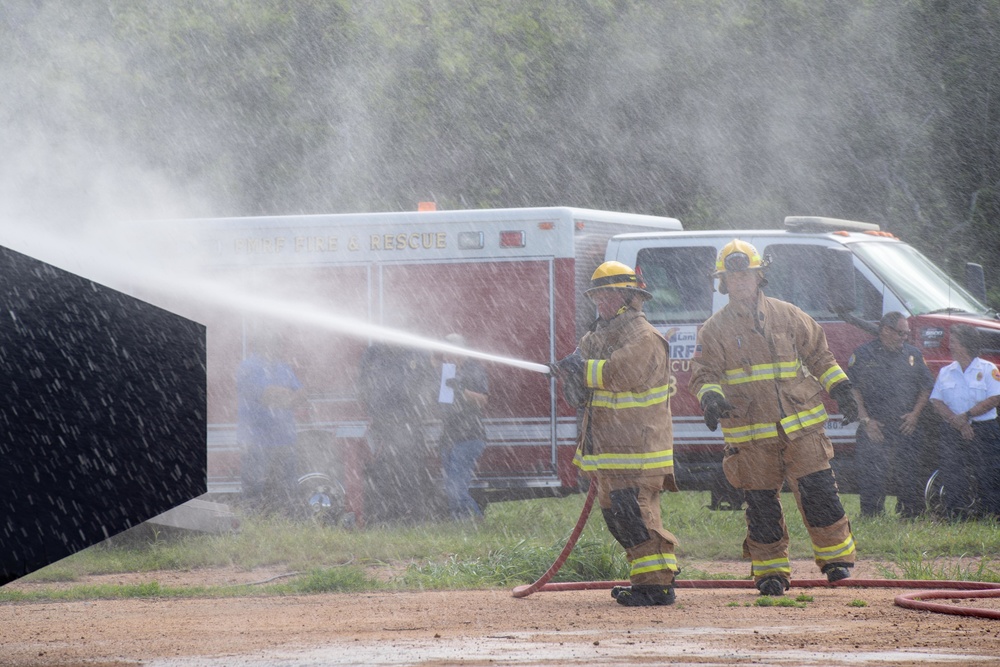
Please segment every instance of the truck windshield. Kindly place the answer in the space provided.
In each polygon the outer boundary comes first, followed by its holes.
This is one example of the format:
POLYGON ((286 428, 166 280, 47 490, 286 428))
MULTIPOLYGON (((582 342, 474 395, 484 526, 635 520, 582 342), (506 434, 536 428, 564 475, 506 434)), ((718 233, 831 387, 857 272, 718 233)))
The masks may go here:
POLYGON ((859 258, 886 283, 913 315, 933 313, 962 312, 975 313, 989 316, 993 313, 916 249, 903 243, 873 243, 852 243, 852 249, 859 258))

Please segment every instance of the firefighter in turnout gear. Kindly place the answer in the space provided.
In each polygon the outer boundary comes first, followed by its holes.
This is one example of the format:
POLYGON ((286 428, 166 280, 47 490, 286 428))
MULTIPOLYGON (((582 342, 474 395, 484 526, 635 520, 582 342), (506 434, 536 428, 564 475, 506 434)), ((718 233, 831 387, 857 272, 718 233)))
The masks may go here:
POLYGON ((596 305, 599 317, 573 354, 550 366, 563 381, 566 398, 584 411, 575 464, 596 478, 598 501, 609 531, 625 549, 630 565, 630 586, 615 587, 611 593, 620 605, 629 606, 670 605, 676 600, 673 583, 677 570, 675 551, 678 539, 662 525, 659 496, 664 489, 675 491, 672 461, 672 429, 669 399, 669 343, 646 319, 641 304, 651 297, 630 267, 612 260, 597 267, 586 294, 596 305))
POLYGON ((747 532, 743 547, 744 557, 751 559, 753 580, 762 595, 783 595, 790 583, 789 537, 780 500, 780 490, 786 481, 792 492, 812 542, 815 561, 830 582, 848 578, 855 559, 855 543, 830 464, 834 450, 823 429, 827 418, 820 390, 826 390, 837 402, 847 424, 857 419, 858 410, 848 378, 829 351, 824 331, 810 316, 789 303, 763 295, 765 263, 752 244, 735 239, 720 250, 713 276, 719 278, 719 291, 729 295, 729 304, 706 321, 699 334, 689 387, 701 404, 706 425, 714 431, 721 422, 725 445, 723 469, 732 486, 745 491, 747 532))

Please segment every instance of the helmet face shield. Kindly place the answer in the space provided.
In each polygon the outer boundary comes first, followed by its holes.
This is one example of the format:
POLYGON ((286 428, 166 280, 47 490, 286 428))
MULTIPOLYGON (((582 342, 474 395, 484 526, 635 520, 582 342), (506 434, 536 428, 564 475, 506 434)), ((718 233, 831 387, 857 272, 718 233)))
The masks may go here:
POLYGON ((766 268, 767 263, 763 261, 756 248, 751 244, 738 239, 734 239, 720 250, 717 258, 714 276, 719 277, 728 272, 744 272, 750 270, 766 268))
POLYGON ((740 252, 733 252, 726 256, 724 260, 724 266, 726 271, 742 272, 748 270, 750 267, 750 258, 746 253, 740 252))

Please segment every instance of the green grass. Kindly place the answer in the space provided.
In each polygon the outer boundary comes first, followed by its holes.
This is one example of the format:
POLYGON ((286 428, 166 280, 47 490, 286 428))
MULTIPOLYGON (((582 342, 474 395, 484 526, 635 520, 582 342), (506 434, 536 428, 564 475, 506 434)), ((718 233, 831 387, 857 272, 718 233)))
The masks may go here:
MULTIPOLYGON (((246 518, 240 533, 215 536, 150 533, 140 538, 116 539, 93 547, 26 576, 24 580, 55 585, 29 594, 0 589, 0 602, 48 598, 69 599, 195 595, 298 594, 334 591, 498 588, 530 583, 544 573, 560 553, 579 516, 585 497, 579 496, 490 504, 485 520, 478 524, 435 523, 415 527, 351 530, 277 519, 246 518), (153 583, 134 586, 65 586, 85 575, 219 567, 250 569, 266 567, 300 574, 260 585, 175 590, 153 583)), ((1000 530, 995 520, 949 523, 928 519, 906 520, 883 517, 851 520, 861 558, 881 562, 881 577, 904 579, 952 579, 1000 582, 1000 565, 994 558, 1000 551, 1000 530)), ((663 495, 664 524, 679 538, 678 558, 685 578, 744 578, 748 569, 740 554, 746 528, 742 512, 708 511, 708 493, 689 492, 663 495), (711 575, 685 566, 685 560, 731 561, 728 575, 711 575)), ((575 548, 553 582, 627 579, 628 564, 595 508, 575 548)), ((812 558, 811 546, 790 494, 782 498, 791 535, 791 558, 812 558)), ((858 516, 858 496, 847 495, 843 500, 849 516, 858 516)))
POLYGON ((806 608, 806 602, 797 598, 761 596, 754 601, 753 605, 761 607, 775 607, 806 608))

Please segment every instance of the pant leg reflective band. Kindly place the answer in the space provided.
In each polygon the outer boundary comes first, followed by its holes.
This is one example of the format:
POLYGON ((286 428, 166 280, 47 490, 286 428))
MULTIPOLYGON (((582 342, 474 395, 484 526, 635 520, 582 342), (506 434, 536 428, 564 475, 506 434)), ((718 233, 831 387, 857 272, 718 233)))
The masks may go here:
POLYGON ((781 575, 790 578, 791 571, 790 562, 787 556, 764 561, 752 560, 752 574, 756 580, 769 575, 781 575))
POLYGON ((842 560, 847 556, 856 552, 853 535, 849 534, 848 538, 840 544, 827 547, 819 547, 814 544, 813 549, 816 560, 827 562, 834 562, 842 560))
POLYGON ((657 571, 667 570, 676 573, 678 569, 675 555, 661 553, 637 558, 631 562, 630 578, 637 575, 657 571))

